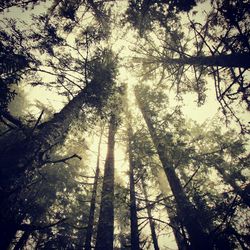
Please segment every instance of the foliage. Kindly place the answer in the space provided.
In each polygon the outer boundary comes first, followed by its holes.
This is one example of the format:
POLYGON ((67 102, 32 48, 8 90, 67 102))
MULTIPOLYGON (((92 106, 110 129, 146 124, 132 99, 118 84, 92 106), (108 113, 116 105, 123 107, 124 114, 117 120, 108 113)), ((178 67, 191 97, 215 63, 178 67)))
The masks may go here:
MULTIPOLYGON (((126 5, 109 1, 55 0, 50 2, 46 12, 34 15, 25 22, 8 19, 1 20, 0 43, 0 146, 1 163, 0 194, 0 228, 4 235, 0 240, 0 249, 17 246, 23 235, 29 233, 23 248, 50 249, 80 249, 85 241, 93 187, 97 133, 96 123, 111 121, 114 131, 118 130, 116 138, 115 170, 114 201, 115 226, 114 235, 114 248, 131 249, 130 220, 130 203, 127 173, 128 159, 119 159, 127 153, 120 145, 127 144, 128 138, 124 134, 124 124, 129 125, 132 132, 129 139, 133 166, 137 217, 141 249, 152 248, 152 224, 161 247, 170 234, 174 233, 178 245, 190 246, 191 238, 185 218, 196 218, 215 249, 246 249, 249 239, 247 232, 249 228, 246 212, 249 206, 249 186, 247 178, 249 159, 247 139, 243 133, 248 131, 247 124, 242 123, 237 113, 243 106, 249 109, 249 67, 243 59, 249 57, 249 5, 248 1, 224 0, 206 1, 192 0, 188 1, 176 0, 149 1, 129 0, 126 5), (214 81, 215 93, 228 122, 235 119, 241 127, 241 136, 232 128, 223 127, 221 120, 210 124, 208 120, 202 124, 186 119, 183 113, 182 95, 196 93, 198 105, 206 105, 206 99, 211 94, 210 79, 214 81), (16 114, 10 104, 15 95, 14 85, 21 82, 30 88, 45 89, 62 96, 62 103, 69 102, 65 107, 50 107, 46 101, 35 101, 37 115, 21 95, 13 107, 17 105, 16 114), (121 39, 131 39, 129 30, 132 26, 139 34, 136 41, 117 53, 119 29, 127 23, 131 24, 121 39), (122 72, 130 63, 139 83, 132 92, 134 81, 125 77, 122 72), (184 203, 189 205, 185 211, 191 211, 196 214, 181 214, 180 208, 184 203), (176 183, 172 183, 166 174, 168 166, 176 183), (202 17, 197 9, 209 6, 202 17), (164 170, 159 152, 166 158, 166 165, 164 170), (27 152, 33 144, 37 145, 35 152, 27 152), (22 167, 23 162, 33 164, 30 168, 22 167), (182 195, 172 188, 177 183, 182 195), (151 124, 145 124, 144 117, 149 116, 151 124), (116 19, 123 10, 121 24, 116 19), (231 66, 232 61, 237 61, 239 66, 231 66), (177 97, 173 103, 173 88, 177 97), (182 196, 183 204, 177 199, 178 195, 182 196), (143 116, 139 111, 143 105, 143 116), (129 98, 125 102, 125 92, 129 98), (130 48, 129 54, 123 52, 130 48), (222 66, 217 62, 222 59, 222 66), (134 104, 134 93, 137 100, 134 104)), ((100 175, 98 181, 92 240, 92 248, 97 242, 98 215, 100 213, 102 172, 105 152, 100 155, 100 175)), ((39 11, 41 1, 27 1, 11 0, 0 3, 0 11, 18 8, 24 9, 37 5, 39 11)), ((107 131, 101 146, 106 148, 107 131)), ((108 145, 107 152, 112 151, 112 146, 108 145)))
POLYGON ((141 37, 144 36, 147 31, 152 31, 154 26, 154 22, 164 26, 168 26, 170 21, 176 20, 175 14, 181 12, 187 12, 191 10, 196 4, 196 0, 182 1, 177 0, 162 1, 130 0, 128 9, 126 11, 126 20, 132 24, 134 28, 138 29, 141 37))
MULTIPOLYGON (((169 12, 174 16, 166 22, 159 23, 149 30, 151 31, 144 34, 144 39, 141 39, 141 46, 134 47, 135 55, 132 61, 140 70, 139 74, 143 80, 147 79, 159 81, 159 83, 170 89, 174 88, 177 95, 193 92, 197 94, 197 103, 201 105, 205 104, 207 92, 212 89, 210 82, 214 82, 215 95, 227 123, 229 123, 232 119, 237 122, 241 129, 242 133, 248 133, 249 129, 247 123, 237 114, 237 110, 244 108, 249 109, 249 92, 248 77, 249 65, 244 64, 250 59, 244 58, 240 59, 241 55, 249 56, 249 29, 247 24, 249 19, 248 3, 241 3, 241 1, 212 1, 211 5, 207 3, 199 3, 201 8, 205 5, 208 9, 208 13, 204 13, 204 18, 196 15, 197 11, 190 12, 186 18, 180 15, 169 12), (240 62, 232 66, 227 63, 231 60, 240 62), (233 58, 222 58, 230 55, 233 58), (209 76, 212 77, 210 81, 209 76)), ((163 17, 166 17, 164 8, 159 10, 163 17)), ((146 25, 148 21, 141 21, 146 25)), ((137 16, 134 12, 131 16, 137 16)), ((130 21, 134 27, 134 21, 130 21)))

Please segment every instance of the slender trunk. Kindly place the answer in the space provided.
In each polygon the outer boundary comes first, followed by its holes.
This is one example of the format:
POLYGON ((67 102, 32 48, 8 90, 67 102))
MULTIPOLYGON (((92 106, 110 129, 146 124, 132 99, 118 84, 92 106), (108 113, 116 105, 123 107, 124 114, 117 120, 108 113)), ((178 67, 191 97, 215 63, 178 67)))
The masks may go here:
POLYGON ((191 247, 193 250, 197 250, 204 249, 208 250, 212 249, 210 241, 208 236, 205 232, 197 216, 197 212, 195 208, 192 204, 188 199, 184 191, 180 181, 176 173, 174 167, 170 163, 166 154, 164 144, 158 142, 160 141, 153 126, 152 122, 148 114, 146 106, 141 102, 139 97, 140 96, 136 95, 138 104, 146 123, 152 139, 155 146, 161 162, 163 166, 165 172, 171 189, 173 193, 177 205, 178 213, 183 221, 189 236, 190 237, 191 247))
POLYGON ((233 67, 250 68, 250 54, 248 53, 236 53, 232 54, 224 55, 202 56, 179 58, 164 58, 159 61, 165 64, 173 64, 186 65, 184 64, 193 65, 216 66, 225 67, 233 67))
POLYGON ((95 210, 96 206, 96 202, 97 190, 98 182, 100 170, 100 156, 101 144, 103 132, 103 128, 101 128, 101 132, 99 141, 98 146, 97 164, 96 167, 95 175, 93 188, 89 215, 87 229, 86 233, 85 246, 84 250, 91 250, 91 241, 93 232, 94 218, 95 210))
POLYGON ((132 145, 132 139, 133 134, 131 126, 128 126, 128 143, 129 163, 129 169, 130 193, 130 217, 131 237, 131 249, 134 250, 139 250, 140 248, 139 235, 138 227, 137 208, 136 203, 135 186, 134 173, 135 163, 133 159, 132 152, 131 143, 132 145))
POLYGON ((250 207, 250 194, 248 189, 242 190, 236 183, 234 179, 233 179, 226 173, 224 168, 217 164, 215 164, 215 166, 216 170, 220 173, 223 178, 223 180, 233 188, 236 194, 237 193, 242 199, 242 200, 246 206, 250 207))
POLYGON ((145 197, 147 213, 148 215, 149 222, 151 233, 151 235, 154 247, 155 250, 159 250, 160 249, 158 243, 157 234, 156 236, 155 226, 152 215, 151 210, 150 203, 149 205, 148 199, 148 195, 146 186, 145 181, 143 175, 141 179, 141 180, 143 191, 144 197, 145 197))
POLYGON ((30 235, 30 231, 25 231, 17 243, 13 249, 14 250, 22 250, 26 243, 30 235))
POLYGON ((95 250, 113 250, 114 224, 114 166, 114 156, 115 134, 117 129, 116 118, 112 113, 110 121, 108 141, 108 149, 104 169, 104 175, 102 191, 100 212, 97 232, 97 236, 95 250))

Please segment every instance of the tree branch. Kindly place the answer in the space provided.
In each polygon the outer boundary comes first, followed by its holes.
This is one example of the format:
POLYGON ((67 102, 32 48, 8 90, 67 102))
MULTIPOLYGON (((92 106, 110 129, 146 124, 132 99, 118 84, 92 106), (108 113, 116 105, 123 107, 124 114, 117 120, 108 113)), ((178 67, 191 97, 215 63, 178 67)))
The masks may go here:
POLYGON ((29 224, 21 224, 18 228, 18 230, 25 231, 30 231, 43 230, 57 225, 67 220, 67 218, 63 218, 65 219, 62 219, 52 224, 51 224, 44 226, 37 226, 29 224))
POLYGON ((54 164, 62 162, 65 163, 70 159, 74 158, 78 158, 79 160, 83 160, 82 159, 79 155, 75 154, 74 155, 61 159, 56 160, 52 161, 46 161, 43 163, 50 163, 54 164))

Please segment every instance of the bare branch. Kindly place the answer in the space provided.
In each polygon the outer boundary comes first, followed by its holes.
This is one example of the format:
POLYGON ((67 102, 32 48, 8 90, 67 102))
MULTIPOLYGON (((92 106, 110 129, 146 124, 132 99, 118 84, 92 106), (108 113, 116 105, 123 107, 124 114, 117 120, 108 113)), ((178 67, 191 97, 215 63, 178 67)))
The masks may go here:
POLYGON ((45 163, 50 163, 54 164, 62 162, 65 163, 69 160, 73 158, 78 158, 79 160, 83 160, 82 159, 79 155, 75 154, 74 155, 61 159, 50 161, 45 161, 45 163))

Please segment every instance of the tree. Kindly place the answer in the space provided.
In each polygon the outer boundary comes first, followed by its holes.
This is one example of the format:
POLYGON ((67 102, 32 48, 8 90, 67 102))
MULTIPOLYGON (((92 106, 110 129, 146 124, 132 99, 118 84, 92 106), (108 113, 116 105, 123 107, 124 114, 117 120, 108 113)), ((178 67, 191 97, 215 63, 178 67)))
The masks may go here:
POLYGON ((114 153, 115 139, 115 135, 117 128, 117 116, 115 113, 111 113, 110 117, 109 126, 108 146, 108 150, 105 163, 104 171, 104 175, 101 199, 101 205, 98 225, 97 234, 96 244, 95 249, 113 249, 113 244, 114 222, 114 203, 113 205, 114 199, 114 153))
MULTIPOLYGON (((38 134, 34 135, 30 134, 29 137, 24 140, 27 145, 23 148, 23 140, 20 145, 16 145, 11 151, 3 152, 2 157, 2 173, 6 175, 11 171, 13 175, 17 175, 26 171, 30 171, 41 166, 45 155, 50 148, 64 138, 64 137, 71 122, 77 117, 82 106, 85 103, 91 106, 101 105, 99 107, 101 109, 102 103, 106 102, 108 97, 104 95, 112 93, 113 84, 114 70, 111 65, 113 62, 107 61, 105 66, 104 64, 100 70, 101 63, 96 62, 96 69, 98 69, 92 81, 88 85, 87 87, 76 96, 57 114, 41 128, 38 134), (100 74, 106 78, 102 78, 102 82, 99 82, 100 74), (16 156, 12 158, 11 152, 16 156), (3 172, 8 170, 7 174, 3 172)), ((110 52, 107 52, 107 56, 110 56, 110 52)))
MULTIPOLYGON (((204 16, 204 21, 196 15, 196 10, 188 14, 188 19, 182 22, 183 17, 170 12, 174 16, 167 21, 153 25, 157 21, 152 21, 151 26, 156 28, 145 34, 145 39, 141 39, 143 45, 135 47, 136 54, 132 63, 140 64, 142 70, 141 75, 152 77, 154 71, 157 75, 156 79, 160 82, 167 80, 166 88, 173 88, 170 86, 175 86, 177 96, 187 92, 192 92, 197 94, 197 103, 201 105, 205 103, 206 97, 207 89, 212 89, 208 83, 209 76, 212 76, 216 96, 227 122, 233 118, 240 126, 242 133, 249 132, 248 124, 237 114, 237 105, 241 106, 241 110, 249 109, 249 89, 247 72, 249 71, 249 30, 246 25, 249 14, 247 10, 248 4, 240 4, 241 1, 219 1, 211 3, 210 8, 209 13, 204 16), (238 13, 233 16, 233 12, 238 13)), ((159 9, 161 16, 165 17, 166 8, 159 9)))
MULTIPOLYGON (((138 227, 137 209, 136 202, 135 182, 134 175, 135 164, 135 160, 133 159, 132 146, 132 141, 133 133, 132 128, 129 124, 127 129, 128 139, 128 144, 129 164, 129 179, 130 205, 130 213, 131 233, 131 249, 134 250, 139 250, 140 248, 139 234, 138 227)), ((128 116, 129 118, 129 113, 128 116)))
MULTIPOLYGON (((46 161, 48 151, 55 145, 63 140, 72 121, 77 118, 80 110, 84 103, 93 107, 100 105, 99 108, 102 108, 102 103, 105 103, 107 98, 106 94, 111 94, 113 86, 114 68, 108 68, 110 64, 103 65, 100 70, 100 63, 96 64, 98 72, 94 77, 91 83, 81 92, 75 97, 57 114, 48 122, 44 125, 38 133, 33 135, 33 131, 25 138, 8 150, 4 149, 1 156, 2 167, 1 170, 2 175, 1 176, 1 202, 3 202, 10 197, 13 192, 16 192, 21 188, 15 184, 17 179, 25 176, 25 173, 29 173, 41 167, 46 161), (100 76, 96 75, 102 72, 102 82, 99 82, 100 76)), ((7 222, 0 226, 5 226, 7 222)), ((114 62, 109 61, 112 65, 114 62)), ((1 211, 1 216, 3 215, 1 211)))
POLYGON ((94 217, 96 204, 97 188, 100 172, 100 157, 101 143, 104 127, 102 127, 101 130, 100 137, 98 145, 97 162, 94 179, 94 181, 92 193, 90 208, 88 220, 88 224, 86 233, 86 237, 84 247, 86 250, 90 250, 91 248, 91 240, 93 232, 94 221, 94 217))
POLYGON ((177 203, 178 213, 182 220, 187 230, 190 237, 191 246, 195 249, 205 248, 208 249, 212 249, 211 242, 210 244, 209 239, 200 222, 196 215, 197 215, 197 211, 190 202, 187 197, 184 191, 180 181, 176 173, 167 156, 167 149, 163 141, 159 140, 151 119, 150 116, 150 110, 144 100, 142 99, 144 95, 140 94, 138 87, 135 91, 136 96, 139 107, 142 113, 155 146, 167 177, 172 191, 174 195, 176 203, 177 203), (187 218, 186 214, 190 214, 187 218), (203 245, 205 241, 205 246, 203 245))
POLYGON ((0 106, 0 111, 1 113, 7 110, 7 107, 11 100, 15 97, 16 93, 12 88, 12 84, 18 84, 21 79, 24 72, 26 68, 28 68, 30 64, 35 62, 34 58, 31 57, 28 52, 23 50, 22 47, 17 45, 21 42, 22 37, 17 38, 13 35, 14 36, 10 36, 6 31, 1 31, 0 35, 1 39, 0 46, 0 81, 1 85, 0 106))
MULTIPOLYGON (((143 128, 137 130, 134 139, 134 143, 135 147, 134 150, 137 157, 137 162, 139 169, 139 176, 142 183, 143 181, 146 189, 145 181, 149 179, 150 173, 152 175, 149 181, 153 182, 153 186, 158 185, 161 193, 154 202, 148 200, 150 199, 145 197, 146 209, 149 210, 148 214, 151 214, 151 210, 157 205, 162 204, 166 209, 168 216, 169 220, 169 224, 174 234, 176 242, 178 249, 188 249, 188 242, 181 224, 181 219, 177 216, 175 203, 171 200, 172 196, 169 192, 169 185, 167 180, 163 169, 156 156, 157 154, 146 130, 142 124, 143 128)), ((148 215, 151 221, 150 223, 152 228, 151 232, 154 245, 156 249, 158 244, 154 233, 152 231, 155 231, 154 223, 158 220, 153 221, 153 216, 148 215)), ((150 190, 151 186, 147 188, 150 190)))
POLYGON ((134 28, 138 29, 141 37, 146 35, 146 32, 152 31, 154 22, 159 23, 162 25, 167 25, 168 20, 172 20, 175 18, 175 14, 181 12, 187 12, 193 8, 196 4, 196 0, 181 1, 175 0, 166 1, 142 0, 143 1, 135 0, 130 0, 128 8, 126 11, 126 16, 125 20, 130 22, 134 28))

